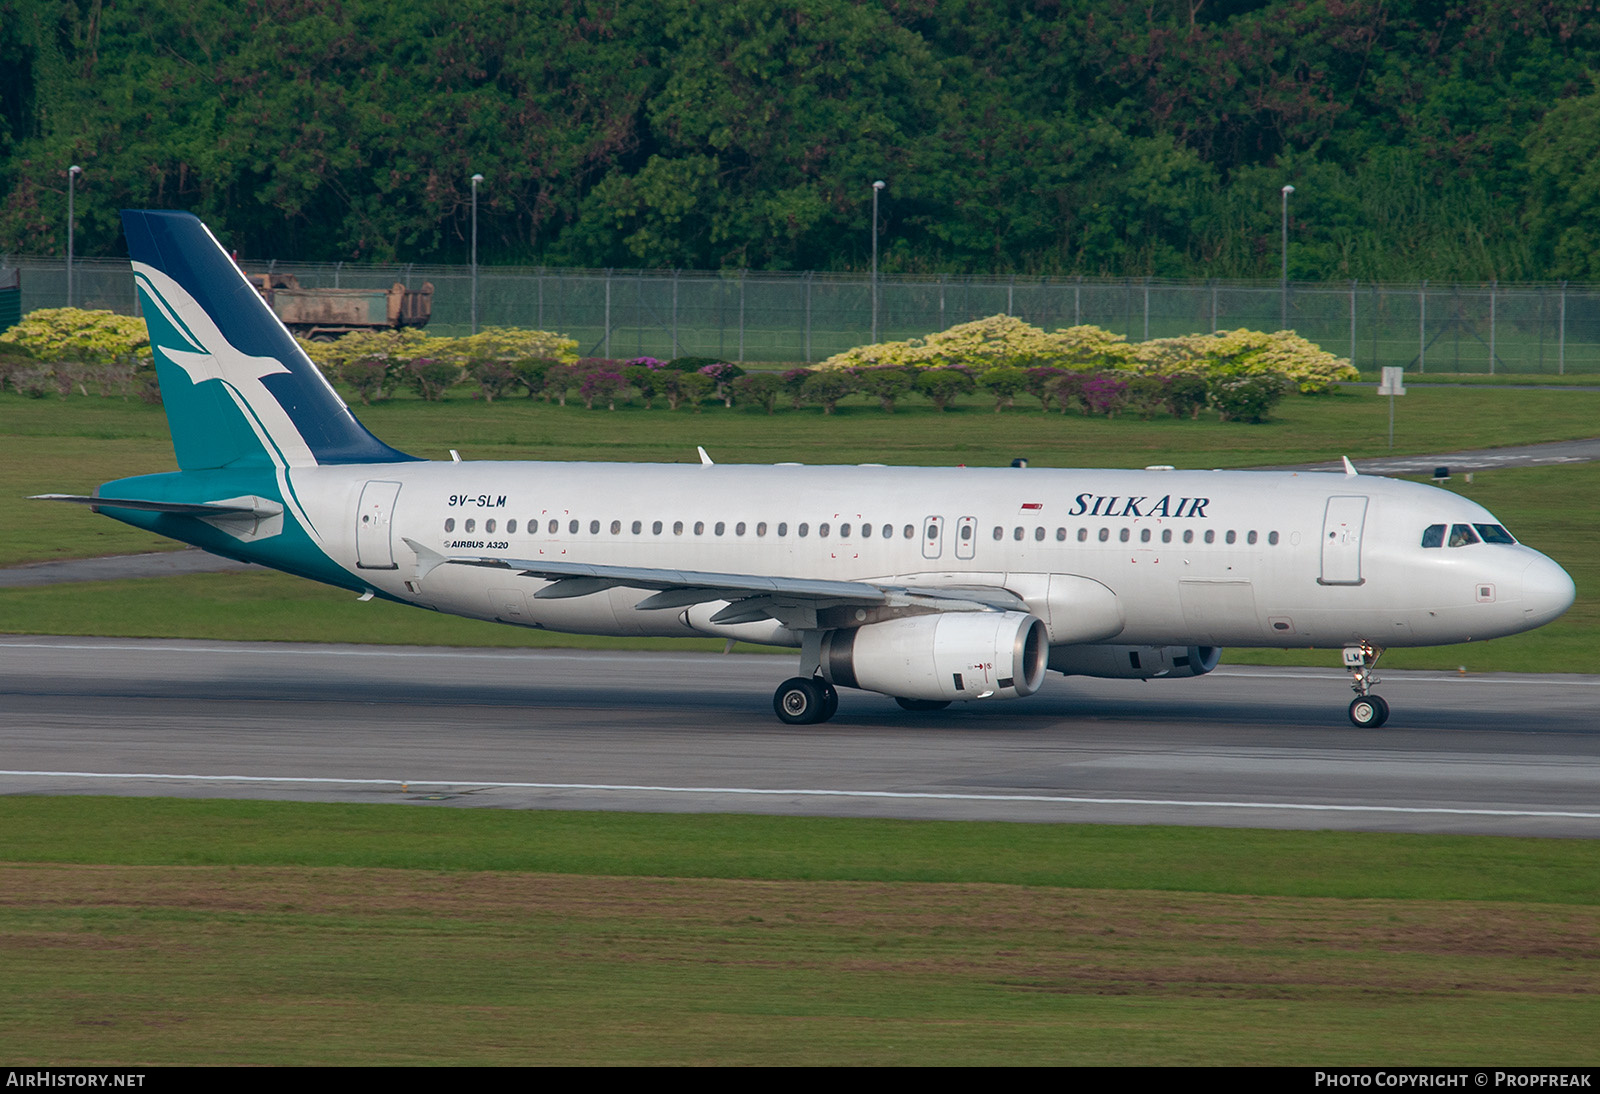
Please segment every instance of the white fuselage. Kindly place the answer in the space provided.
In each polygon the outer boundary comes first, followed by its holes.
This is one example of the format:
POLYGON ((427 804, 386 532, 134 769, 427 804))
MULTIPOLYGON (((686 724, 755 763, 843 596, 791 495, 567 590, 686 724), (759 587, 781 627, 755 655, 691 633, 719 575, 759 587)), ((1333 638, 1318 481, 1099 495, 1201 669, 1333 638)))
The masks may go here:
POLYGON ((1047 624, 1052 645, 1113 641, 1120 644, 1306 647, 1431 645, 1490 638, 1534 628, 1558 616, 1572 600, 1571 578, 1543 554, 1514 542, 1423 547, 1425 527, 1495 524, 1483 507, 1444 490, 1385 478, 1321 473, 466 462, 298 468, 291 473, 297 495, 321 531, 326 552, 378 593, 455 614, 579 633, 684 637, 713 634, 792 646, 795 635, 775 623, 712 624, 716 605, 674 610, 638 610, 648 592, 624 587, 557 600, 534 596, 549 583, 512 570, 422 565, 406 539, 446 558, 545 560, 937 587, 976 586, 1009 589, 1047 624))

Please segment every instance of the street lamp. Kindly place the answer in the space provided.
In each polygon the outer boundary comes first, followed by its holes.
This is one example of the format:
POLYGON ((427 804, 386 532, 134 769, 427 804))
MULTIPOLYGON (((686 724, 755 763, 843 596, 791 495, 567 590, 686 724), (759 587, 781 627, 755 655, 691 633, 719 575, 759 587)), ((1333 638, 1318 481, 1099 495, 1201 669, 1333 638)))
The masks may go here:
POLYGON ((478 330, 478 185, 484 181, 484 175, 474 174, 470 179, 472 187, 472 224, 471 247, 471 333, 475 335, 478 330))
POLYGON ((74 304, 73 267, 74 261, 75 184, 77 178, 82 172, 82 167, 73 164, 69 169, 69 201, 66 276, 66 287, 67 307, 72 308, 74 304))
POLYGON ((1295 187, 1287 184, 1281 188, 1282 201, 1281 298, 1280 330, 1288 329, 1287 319, 1288 301, 1288 265, 1287 261, 1288 233, 1287 203, 1290 194, 1295 193, 1295 187))
POLYGON ((878 303, 879 299, 877 270, 878 264, 878 218, 879 194, 886 184, 881 180, 872 182, 873 200, 871 288, 872 293, 871 340, 874 345, 878 340, 878 303))

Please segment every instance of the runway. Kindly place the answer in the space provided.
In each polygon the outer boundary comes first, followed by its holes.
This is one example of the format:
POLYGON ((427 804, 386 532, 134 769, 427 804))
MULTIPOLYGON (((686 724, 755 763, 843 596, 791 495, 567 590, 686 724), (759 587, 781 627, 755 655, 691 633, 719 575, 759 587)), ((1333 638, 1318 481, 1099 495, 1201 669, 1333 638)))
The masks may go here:
POLYGON ((846 690, 836 720, 818 727, 784 727, 770 712, 771 689, 794 668, 789 657, 370 647, 150 640, 16 637, 0 639, 0 793, 161 795, 498 807, 1235 826, 1600 837, 1600 677, 1390 673, 1381 689, 1395 713, 1381 731, 1354 730, 1346 719, 1348 679, 1338 670, 1230 668, 1194 680, 1138 682, 1051 678, 1039 695, 1017 702, 961 704, 937 715, 909 715, 881 696, 846 690))

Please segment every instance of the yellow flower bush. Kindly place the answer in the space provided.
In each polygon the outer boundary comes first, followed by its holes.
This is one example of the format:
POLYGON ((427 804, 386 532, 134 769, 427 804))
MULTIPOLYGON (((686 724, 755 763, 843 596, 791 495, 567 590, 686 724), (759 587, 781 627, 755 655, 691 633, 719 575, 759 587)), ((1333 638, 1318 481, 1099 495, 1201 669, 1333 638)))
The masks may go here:
POLYGON ((1047 332, 1013 316, 996 315, 916 339, 858 347, 830 357, 818 367, 828 369, 894 365, 918 368, 962 367, 979 374, 997 366, 1031 367, 1052 366, 1079 371, 1126 370, 1158 375, 1192 372, 1214 377, 1277 373, 1291 379, 1303 393, 1327 392, 1338 382, 1360 378, 1350 361, 1336 356, 1292 332, 1229 331, 1129 343, 1125 337, 1088 324, 1047 332))
POLYGON ((117 362, 129 363, 151 357, 144 320, 107 311, 70 308, 34 310, 0 336, 0 342, 14 343, 27 349, 39 360, 46 363, 75 362, 102 364, 117 362))

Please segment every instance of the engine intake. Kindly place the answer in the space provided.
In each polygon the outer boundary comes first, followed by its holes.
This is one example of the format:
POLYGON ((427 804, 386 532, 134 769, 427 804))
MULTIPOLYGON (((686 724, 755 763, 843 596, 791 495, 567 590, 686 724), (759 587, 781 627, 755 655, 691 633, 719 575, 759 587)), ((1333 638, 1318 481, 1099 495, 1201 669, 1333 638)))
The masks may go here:
POLYGON ((1050 649, 1045 625, 1037 616, 1020 612, 951 612, 893 620, 826 632, 822 640, 821 672, 829 682, 903 698, 942 701, 1024 697, 1037 691, 1044 679, 1050 649))

